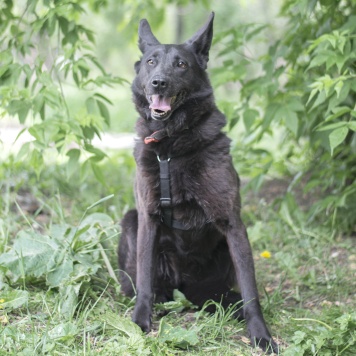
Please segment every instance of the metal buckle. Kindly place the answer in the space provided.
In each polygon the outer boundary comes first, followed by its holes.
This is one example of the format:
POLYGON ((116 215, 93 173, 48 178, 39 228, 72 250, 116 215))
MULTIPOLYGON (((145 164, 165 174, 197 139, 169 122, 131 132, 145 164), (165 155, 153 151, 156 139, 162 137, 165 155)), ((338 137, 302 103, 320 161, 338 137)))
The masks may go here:
POLYGON ((171 199, 169 198, 160 198, 161 207, 164 208, 170 208, 171 206, 171 199))

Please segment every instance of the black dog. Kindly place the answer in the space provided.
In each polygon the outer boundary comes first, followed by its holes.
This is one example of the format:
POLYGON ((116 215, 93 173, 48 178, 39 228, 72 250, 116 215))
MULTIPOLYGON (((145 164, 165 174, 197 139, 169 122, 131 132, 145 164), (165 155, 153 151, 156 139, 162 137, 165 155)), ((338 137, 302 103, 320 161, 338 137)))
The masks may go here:
POLYGON ((212 90, 206 71, 213 32, 213 13, 208 22, 190 40, 180 45, 161 45, 154 36, 147 21, 142 19, 139 29, 139 47, 143 54, 141 60, 135 64, 136 77, 132 85, 133 100, 140 115, 136 127, 139 138, 134 151, 137 167, 135 190, 137 209, 127 213, 122 222, 122 233, 119 246, 119 262, 122 291, 132 297, 136 286, 137 299, 132 318, 147 333, 151 328, 152 303, 172 300, 174 289, 179 289, 195 304, 201 307, 205 301, 211 299, 222 303, 224 307, 242 300, 244 304, 240 313, 246 320, 252 343, 268 351, 278 352, 278 346, 273 340, 265 324, 258 298, 252 253, 245 228, 240 217, 239 177, 233 167, 229 151, 230 141, 221 130, 226 122, 224 115, 216 108, 212 90), (231 289, 238 284, 242 296, 231 289))

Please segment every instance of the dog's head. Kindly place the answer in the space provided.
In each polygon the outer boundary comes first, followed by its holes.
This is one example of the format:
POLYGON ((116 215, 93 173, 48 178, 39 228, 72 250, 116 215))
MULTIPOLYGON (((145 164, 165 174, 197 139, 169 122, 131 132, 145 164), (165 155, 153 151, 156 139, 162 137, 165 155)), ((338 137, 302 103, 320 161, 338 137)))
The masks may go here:
POLYGON ((133 83, 133 89, 134 95, 140 96, 140 109, 144 111, 146 116, 156 120, 164 121, 168 119, 176 109, 195 94, 204 92, 203 88, 211 87, 205 71, 206 70, 213 33, 213 25, 214 13, 212 13, 209 18, 206 24, 187 41, 183 44, 173 45, 161 44, 152 33, 149 23, 145 19, 140 21, 139 32, 139 47, 143 55, 140 61, 136 62, 135 67, 137 75, 133 83))

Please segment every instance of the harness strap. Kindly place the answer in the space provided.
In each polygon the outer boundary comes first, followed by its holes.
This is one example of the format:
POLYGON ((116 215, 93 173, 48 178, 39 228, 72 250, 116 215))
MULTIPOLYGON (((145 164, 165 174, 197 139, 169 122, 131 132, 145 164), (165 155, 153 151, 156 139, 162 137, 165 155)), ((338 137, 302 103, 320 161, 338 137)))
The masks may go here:
POLYGON ((159 163, 160 171, 160 187, 161 195, 160 202, 162 213, 162 220, 165 225, 169 227, 174 229, 185 230, 190 230, 181 222, 173 219, 173 210, 171 197, 170 182, 170 176, 169 167, 170 157, 166 160, 161 160, 158 155, 157 158, 159 163))

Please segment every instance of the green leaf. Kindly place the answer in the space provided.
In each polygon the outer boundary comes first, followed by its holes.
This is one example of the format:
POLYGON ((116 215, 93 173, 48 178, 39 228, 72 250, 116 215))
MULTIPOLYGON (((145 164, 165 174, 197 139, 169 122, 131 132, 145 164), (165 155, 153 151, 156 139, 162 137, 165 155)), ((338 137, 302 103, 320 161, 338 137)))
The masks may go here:
POLYGON ((101 184, 105 186, 107 185, 106 180, 102 171, 100 167, 95 161, 95 160, 90 159, 91 167, 93 172, 95 176, 101 184))
POLYGON ((297 112, 306 110, 305 109, 305 107, 301 101, 302 100, 298 97, 293 97, 286 99, 288 100, 287 105, 289 109, 289 110, 297 112))
POLYGON ((306 103, 307 106, 309 103, 319 91, 319 89, 317 88, 313 88, 311 92, 306 103))
MULTIPOLYGON (((45 104, 45 99, 43 94, 39 93, 40 94, 37 94, 33 100, 33 109, 34 113, 40 113, 42 109, 43 111, 43 107, 45 104)), ((41 115, 42 120, 44 119, 41 115)))
POLYGON ((304 110, 304 108, 298 100, 292 100, 287 103, 273 103, 268 106, 266 110, 265 117, 262 126, 267 129, 267 123, 271 123, 272 120, 277 121, 284 120, 286 127, 293 133, 296 138, 298 134, 298 130, 299 122, 298 117, 296 111, 304 110))
POLYGON ((83 130, 84 137, 90 140, 94 139, 95 131, 92 126, 88 127, 89 126, 85 126, 83 127, 82 128, 82 132, 83 130))
POLYGON ((155 305, 155 309, 163 311, 167 311, 182 312, 183 310, 188 308, 191 309, 197 308, 196 306, 192 304, 189 300, 187 300, 184 294, 179 291, 179 290, 175 289, 173 292, 173 301, 157 304, 155 305))
POLYGON ((158 339, 162 342, 168 343, 169 345, 183 349, 187 349, 189 347, 193 347, 198 344, 199 340, 197 335, 197 331, 193 329, 188 330, 181 327, 174 327, 167 323, 165 319, 166 318, 162 318, 160 323, 158 335, 158 339))
POLYGON ((20 231, 15 240, 13 247, 9 252, 5 253, 0 256, 0 265, 5 267, 11 271, 14 281, 16 281, 21 277, 26 278, 32 276, 37 277, 42 277, 47 271, 47 265, 52 256, 59 248, 58 244, 47 236, 39 234, 33 231, 20 231))
POLYGON ((356 131, 356 121, 350 121, 352 122, 348 122, 348 126, 350 130, 355 131, 356 131))
POLYGON ((45 98, 45 103, 51 107, 54 108, 63 110, 62 101, 59 91, 50 84, 47 87, 47 83, 43 85, 46 87, 42 92, 45 98))
POLYGON ((104 118, 105 122, 109 127, 110 125, 110 114, 105 104, 99 100, 96 100, 97 105, 99 109, 100 115, 104 118))
POLYGON ((85 104, 86 104, 87 111, 89 114, 96 115, 98 114, 98 109, 96 105, 96 100, 91 97, 90 97, 86 100, 85 104))
POLYGON ((26 89, 29 86, 31 79, 32 76, 34 71, 31 68, 28 64, 27 64, 22 67, 22 69, 23 71, 26 76, 25 82, 24 82, 26 89))
MULTIPOLYGON (((44 166, 44 162, 43 153, 36 149, 31 151, 30 152, 30 158, 29 160, 30 164, 34 170, 38 179, 39 179, 41 173, 44 166)), ((44 148, 42 144, 41 146, 41 143, 38 143, 37 149, 38 147, 41 151, 44 148)))
POLYGON ((59 18, 58 16, 58 20, 60 28, 64 36, 66 36, 68 31, 69 21, 64 17, 60 16, 59 18))
POLYGON ((111 105, 113 105, 113 102, 106 97, 99 93, 96 93, 92 96, 97 97, 101 99, 107 103, 111 105))
MULTIPOLYGON (((323 89, 319 94, 317 98, 312 106, 309 110, 309 112, 310 112, 317 107, 326 101, 327 97, 326 93, 323 89)), ((309 103, 309 100, 308 101, 309 103)))
POLYGON ((296 331, 293 336, 292 339, 294 343, 298 344, 302 343, 305 339, 307 335, 306 334, 305 332, 301 331, 296 331))
POLYGON ((68 44, 70 44, 73 46, 74 46, 77 44, 75 43, 79 41, 79 34, 77 31, 76 25, 75 27, 72 31, 68 31, 64 37, 62 41, 62 45, 64 46, 68 44))
POLYGON ((334 150, 334 149, 344 141, 348 133, 349 129, 346 127, 342 127, 332 131, 329 135, 329 140, 331 152, 332 155, 334 150))
POLYGON ((280 104, 278 103, 273 103, 269 104, 265 112, 265 115, 263 120, 262 127, 265 129, 269 127, 272 121, 272 120, 276 118, 276 114, 278 111, 280 107, 280 104))
POLYGON ((324 53, 319 53, 319 54, 312 58, 312 59, 309 65, 306 70, 307 71, 315 67, 319 67, 320 66, 326 62, 327 58, 324 53))
POLYGON ((104 315, 104 319, 109 325, 130 337, 139 336, 143 336, 142 330, 140 329, 138 325, 134 323, 130 320, 126 318, 122 317, 117 314, 116 314, 109 312, 104 315))
POLYGON ((344 84, 345 83, 341 80, 335 85, 334 90, 336 91, 337 95, 338 98, 340 95, 341 90, 344 84))
POLYGON ((39 76, 38 75, 39 82, 45 86, 46 87, 51 87, 53 83, 53 81, 49 73, 47 72, 41 72, 39 76))
POLYGON ((88 65, 83 61, 78 61, 77 66, 81 74, 82 78, 82 79, 87 78, 90 71, 90 67, 88 67, 88 65))
POLYGON ((47 32, 50 37, 52 36, 56 28, 57 20, 56 16, 49 16, 48 19, 48 23, 47 32))
MULTIPOLYGON (((340 329, 343 331, 347 330, 347 329, 356 331, 355 330, 356 324, 356 312, 354 312, 350 314, 345 314, 341 316, 335 320, 339 325, 340 329)), ((356 339, 354 341, 356 344, 356 339)))
POLYGON ((327 113, 331 112, 335 113, 337 109, 338 110, 346 107, 345 104, 345 100, 347 100, 348 96, 349 96, 352 84, 352 81, 348 80, 343 82, 343 85, 339 93, 335 90, 336 96, 335 94, 331 96, 329 100, 328 105, 327 113), (341 104, 342 106, 339 105, 341 104))
POLYGON ((100 161, 107 156, 106 153, 99 149, 94 147, 94 146, 87 144, 85 147, 86 151, 87 151, 93 154, 94 156, 90 158, 91 162, 98 162, 100 161))
POLYGON ((317 130, 318 131, 322 131, 333 130, 337 128, 348 126, 348 124, 349 123, 341 121, 343 122, 339 122, 327 125, 322 127, 317 130))
POLYGON ((72 149, 68 151, 66 155, 69 157, 69 161, 67 163, 66 167, 67 177, 70 178, 77 170, 78 172, 79 165, 79 161, 80 155, 81 153, 79 149, 72 149))
MULTIPOLYGON (((87 217, 83 222, 87 225, 79 230, 66 225, 57 226, 53 226, 51 230, 51 237, 46 235, 41 235, 33 231, 26 232, 21 230, 16 238, 13 247, 9 252, 5 253, 0 256, 0 265, 8 269, 11 273, 12 280, 15 282, 21 277, 26 279, 35 278, 38 280, 46 280, 48 286, 52 287, 60 287, 62 295, 61 301, 63 310, 69 317, 74 312, 79 290, 77 286, 70 289, 62 286, 65 284, 74 283, 76 284, 85 278, 96 273, 100 266, 97 262, 100 254, 99 250, 94 248, 100 241, 103 232, 103 228, 109 228, 113 226, 112 219, 104 214, 97 213, 87 217)), ((110 196, 102 199, 109 199, 110 196)))
POLYGON ((44 142, 44 131, 42 126, 40 125, 36 125, 36 124, 34 125, 28 129, 28 131, 31 135, 32 136, 36 139, 36 141, 40 142, 44 142))
POLYGON ((78 301, 78 297, 81 285, 81 283, 73 285, 62 286, 59 288, 60 296, 60 313, 67 319, 71 318, 73 316, 77 306, 78 301))
POLYGON ((27 291, 10 289, 11 290, 5 290, 0 292, 0 300, 4 300, 0 302, 0 309, 13 309, 21 307, 23 305, 28 303, 29 294, 27 291))
POLYGON ((60 286, 64 281, 69 280, 71 275, 73 272, 73 260, 70 255, 67 255, 68 251, 64 250, 59 253, 54 253, 51 259, 48 264, 48 272, 46 277, 47 285, 52 288, 60 286))
MULTIPOLYGON (((325 122, 333 121, 335 119, 346 114, 351 112, 351 109, 348 107, 337 107, 332 109, 335 114, 328 116, 325 120, 325 122)), ((323 125, 323 123, 320 124, 323 125)))
POLYGON ((293 133, 296 138, 298 134, 298 127, 299 123, 297 114, 296 113, 296 112, 289 110, 289 107, 288 110, 285 111, 285 119, 286 127, 293 133))
POLYGON ((106 72, 104 68, 98 60, 93 56, 89 55, 85 56, 90 59, 88 60, 91 60, 94 65, 101 71, 102 75, 106 75, 106 72))
POLYGON ((17 85, 17 84, 22 73, 22 66, 16 63, 13 63, 5 67, 6 71, 1 70, 0 85, 0 86, 7 85, 17 85))
POLYGON ((28 156, 31 151, 31 142, 25 142, 21 147, 16 157, 16 160, 20 161, 21 160, 28 157, 28 156))
POLYGON ((259 113, 257 110, 253 109, 248 109, 244 111, 243 115, 243 119, 246 130, 249 132, 256 119, 259 115, 259 113))
POLYGON ((72 322, 65 322, 67 323, 62 323, 54 327, 53 329, 49 330, 48 335, 50 339, 64 341, 72 339, 77 335, 79 331, 76 325, 72 322))
POLYGON ((29 111, 31 107, 31 103, 23 99, 21 100, 12 100, 9 104, 7 108, 8 113, 13 116, 17 114, 20 122, 22 125, 25 121, 29 111))

